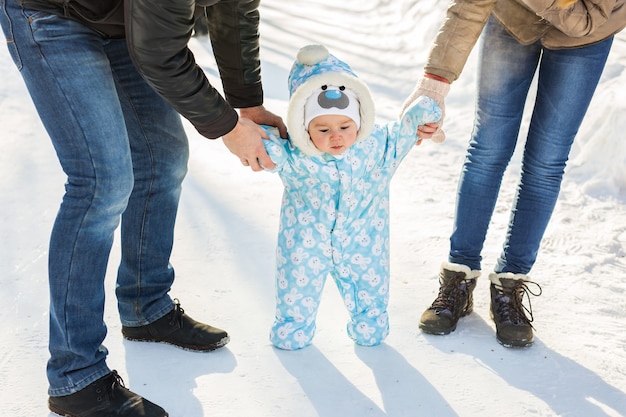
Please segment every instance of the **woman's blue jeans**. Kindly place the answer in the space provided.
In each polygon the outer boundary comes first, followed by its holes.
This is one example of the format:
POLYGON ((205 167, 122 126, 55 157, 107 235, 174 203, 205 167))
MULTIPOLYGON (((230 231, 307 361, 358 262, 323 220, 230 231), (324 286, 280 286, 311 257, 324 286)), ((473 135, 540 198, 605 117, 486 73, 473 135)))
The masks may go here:
POLYGON ((586 47, 555 50, 543 48, 539 42, 525 46, 520 44, 492 17, 482 33, 477 86, 478 93, 474 126, 458 188, 454 227, 450 242, 449 261, 465 265, 474 270, 481 270, 481 253, 500 188, 504 172, 513 154, 518 139, 524 106, 533 77, 538 67, 538 88, 523 154, 520 180, 517 188, 503 249, 495 267, 495 271, 528 274, 535 262, 542 238, 554 208, 571 146, 587 110, 599 80, 612 44, 612 38, 586 47))
POLYGON ((173 240, 173 233, 182 182, 187 170, 188 143, 179 115, 149 87, 132 65, 124 40, 106 40, 77 22, 22 8, 16 0, 0 0, 0 19, 10 53, 25 82, 41 119, 52 141, 67 180, 65 191, 51 234, 49 253, 50 321, 48 376, 51 396, 66 395, 77 391, 110 372, 105 362, 107 351, 102 345, 107 331, 103 318, 105 296, 104 280, 115 231, 121 222, 121 241, 122 257, 118 272, 116 292, 122 324, 132 326, 147 324, 165 315, 174 306, 168 294, 175 275, 169 263, 173 240))

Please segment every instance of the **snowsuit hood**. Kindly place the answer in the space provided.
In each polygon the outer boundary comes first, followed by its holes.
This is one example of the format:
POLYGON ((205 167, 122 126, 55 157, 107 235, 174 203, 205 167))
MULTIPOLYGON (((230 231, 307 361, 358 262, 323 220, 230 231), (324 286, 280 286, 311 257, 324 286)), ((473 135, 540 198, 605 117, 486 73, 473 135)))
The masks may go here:
POLYGON ((322 45, 309 45, 300 49, 289 74, 288 85, 290 96, 287 115, 287 126, 292 143, 304 153, 310 156, 319 156, 323 153, 315 147, 310 138, 305 121, 305 105, 310 96, 325 86, 344 87, 353 91, 359 102, 360 126, 357 136, 357 142, 369 136, 373 127, 375 114, 373 99, 370 91, 366 84, 359 79, 348 64, 335 57, 322 45))

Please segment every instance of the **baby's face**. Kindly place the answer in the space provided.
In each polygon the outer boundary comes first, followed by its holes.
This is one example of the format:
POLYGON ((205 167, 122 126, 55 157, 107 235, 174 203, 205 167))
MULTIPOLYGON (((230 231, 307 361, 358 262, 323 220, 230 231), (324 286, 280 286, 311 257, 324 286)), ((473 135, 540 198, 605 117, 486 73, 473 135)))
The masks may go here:
POLYGON ((320 115, 311 120, 308 127, 308 131, 312 141, 318 150, 333 155, 337 155, 341 154, 355 143, 357 136, 357 127, 355 122, 350 118, 344 115, 320 115))

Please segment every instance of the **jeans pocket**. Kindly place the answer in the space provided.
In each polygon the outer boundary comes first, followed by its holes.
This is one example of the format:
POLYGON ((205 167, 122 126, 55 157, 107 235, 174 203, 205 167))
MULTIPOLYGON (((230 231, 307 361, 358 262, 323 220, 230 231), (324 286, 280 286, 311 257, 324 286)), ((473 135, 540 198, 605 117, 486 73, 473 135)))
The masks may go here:
POLYGON ((22 8, 21 12, 11 13, 16 11, 15 9, 7 10, 7 7, 12 7, 4 1, 0 3, 3 7, 0 16, 0 21, 4 34, 9 52, 18 70, 21 71, 23 67, 23 62, 20 53, 20 48, 16 39, 16 34, 23 34, 17 39, 24 39, 24 33, 28 38, 37 31, 37 27, 41 26, 42 22, 48 19, 55 19, 57 17, 48 13, 22 8), (25 19, 25 21, 17 21, 17 19, 25 19))
POLYGON ((60 25, 67 20, 56 15, 51 13, 24 8, 23 11, 23 15, 26 19, 27 23, 30 27, 31 32, 34 36, 39 31, 47 29, 51 27, 54 28, 58 25, 60 25))
POLYGON ((9 52, 10 56, 11 56, 19 72, 20 71, 21 71, 23 66, 19 53, 18 49, 15 43, 12 38, 7 37, 7 45, 9 52))
POLYGON ((0 3, 0 24, 2 28, 6 41, 7 46, 9 53, 15 64, 20 72, 23 66, 16 43, 14 38, 12 22, 9 17, 6 8, 7 6, 5 1, 1 0, 0 3))

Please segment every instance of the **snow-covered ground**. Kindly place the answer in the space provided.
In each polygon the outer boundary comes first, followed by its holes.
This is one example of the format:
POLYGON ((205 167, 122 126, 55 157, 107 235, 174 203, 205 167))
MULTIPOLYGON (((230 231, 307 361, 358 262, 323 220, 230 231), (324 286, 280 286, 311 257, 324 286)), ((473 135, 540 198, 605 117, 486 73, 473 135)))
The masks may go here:
MULTIPOLYGON (((417 328, 419 316, 436 295, 438 267, 447 255, 457 180, 472 122, 476 54, 472 55, 461 78, 454 83, 447 102, 446 143, 427 143, 415 149, 403 163, 392 184, 392 235, 391 334, 385 344, 375 348, 356 347, 344 333, 347 316, 333 282, 327 283, 318 321, 318 331, 313 346, 298 352, 277 351, 268 342, 268 330, 273 318, 273 262, 282 187, 277 175, 247 171, 220 141, 205 141, 187 124, 192 150, 189 175, 184 185, 172 262, 178 275, 172 292, 190 315, 228 329, 232 339, 225 349, 206 354, 189 353, 169 346, 122 341, 113 292, 119 249, 117 241, 111 257, 106 308, 108 361, 132 389, 165 407, 172 417, 233 416, 275 417, 454 416, 626 416, 626 94, 626 33, 617 37, 603 77, 573 150, 562 193, 531 277, 543 287, 543 295, 532 300, 536 332, 535 346, 520 350, 505 349, 496 342, 488 311, 488 281, 481 279, 475 292, 475 313, 462 320, 456 332, 444 337, 424 335, 417 328)), ((64 178, 51 145, 5 47, 0 48, 0 130, 1 134, 0 173, 0 266, 3 270, 0 291, 0 406, 3 416, 48 417, 45 366, 47 358, 48 299, 46 270, 48 237, 63 191, 64 178)), ((264 0, 262 7, 262 54, 267 108, 284 116, 287 98, 286 77, 298 48, 308 43, 323 43, 336 55, 349 62, 374 93, 380 123, 392 119, 420 73, 430 43, 444 15, 445 3, 432 0, 332 0, 294 1, 264 0)), ((484 271, 489 273, 500 250, 519 169, 518 153, 508 171, 484 251, 484 271)), ((191 43, 198 60, 218 86, 219 82, 207 39, 196 39, 191 43)))

